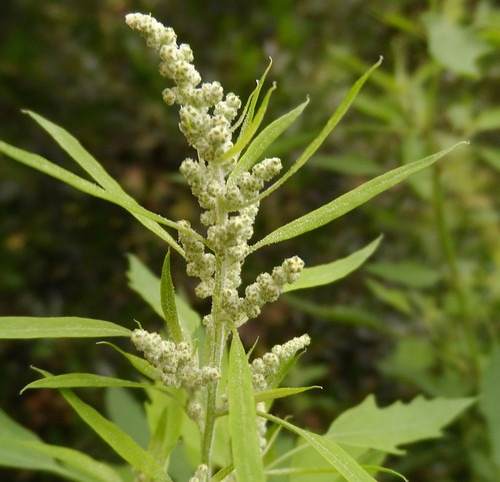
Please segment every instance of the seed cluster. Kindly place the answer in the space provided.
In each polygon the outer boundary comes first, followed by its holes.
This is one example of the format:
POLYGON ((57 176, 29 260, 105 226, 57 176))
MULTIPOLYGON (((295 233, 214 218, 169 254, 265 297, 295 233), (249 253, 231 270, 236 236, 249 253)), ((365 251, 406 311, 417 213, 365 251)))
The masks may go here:
POLYGON ((208 366, 200 367, 197 356, 190 343, 186 342, 175 343, 169 340, 165 340, 157 333, 153 333, 140 329, 135 329, 132 333, 131 340, 138 350, 144 353, 145 359, 158 369, 161 375, 161 379, 165 385, 178 388, 182 387, 190 391, 196 390, 220 378, 219 370, 213 367, 208 366))
POLYGON ((259 358, 255 358, 252 362, 252 375, 254 388, 259 391, 269 388, 269 383, 272 379, 279 371, 281 367, 296 355, 300 351, 307 347, 310 343, 310 339, 309 335, 306 334, 292 339, 282 345, 276 345, 267 353, 259 358))

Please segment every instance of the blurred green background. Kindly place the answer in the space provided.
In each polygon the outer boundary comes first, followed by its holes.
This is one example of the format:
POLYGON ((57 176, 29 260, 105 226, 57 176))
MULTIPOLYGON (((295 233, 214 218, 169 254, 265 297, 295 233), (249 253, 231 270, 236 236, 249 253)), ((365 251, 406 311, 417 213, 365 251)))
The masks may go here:
MULTIPOLYGON (((271 56, 274 62, 270 77, 279 84, 266 118, 270 120, 311 96, 311 102, 302 118, 274 150, 287 165, 327 119, 355 78, 383 54, 384 62, 358 97, 351 111, 310 164, 263 204, 255 239, 389 168, 417 159, 460 140, 471 139, 471 146, 453 153, 440 167, 417 177, 321 230, 257 253, 248 263, 248 279, 296 252, 312 265, 347 255, 384 232, 384 242, 367 266, 340 283, 276 302, 243 332, 248 343, 260 336, 260 350, 307 331, 314 342, 289 382, 323 384, 323 392, 277 405, 282 414, 290 413, 313 429, 324 429, 339 412, 374 392, 382 403, 410 399, 417 394, 449 396, 480 395, 496 368, 491 364, 499 342, 500 266, 498 182, 500 178, 500 8, 492 1, 272 0, 259 2, 127 0, 3 0, 0 21, 0 137, 72 169, 61 151, 19 109, 33 109, 70 130, 145 207, 177 219, 198 216, 190 192, 175 172, 188 151, 177 128, 177 114, 160 100, 165 81, 157 73, 157 60, 127 28, 122 18, 130 11, 149 12, 176 30, 180 39, 191 44, 198 67, 206 80, 216 80, 245 99, 271 56)), ((79 193, 43 175, 0 158, 0 310, 3 315, 79 315, 111 320, 131 326, 134 318, 153 329, 160 321, 127 286, 127 253, 135 253, 158 274, 166 248, 118 208, 79 193)), ((19 396, 19 390, 33 378, 30 363, 55 372, 88 371, 126 376, 128 368, 108 350, 88 342, 40 341, 28 344, 13 341, 0 344, 0 407, 52 443, 63 443, 95 454, 106 450, 53 391, 38 391, 19 396)), ((391 464, 414 481, 500 481, 500 430, 479 405, 438 441, 414 446, 410 455, 391 464)), ((192 297, 192 281, 186 277, 179 259, 174 260, 176 285, 203 314, 207 307, 192 297)), ((0 470, 1 480, 24 481, 53 480, 48 476, 0 470)), ((106 404, 99 392, 87 395, 95 404, 106 404)))

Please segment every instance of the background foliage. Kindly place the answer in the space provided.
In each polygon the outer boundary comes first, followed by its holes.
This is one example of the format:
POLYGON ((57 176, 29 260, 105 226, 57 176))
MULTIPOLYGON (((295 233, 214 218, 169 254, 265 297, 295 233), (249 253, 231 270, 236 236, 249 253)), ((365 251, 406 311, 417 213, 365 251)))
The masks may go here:
MULTIPOLYGON (((0 28, 0 122, 2 138, 66 165, 66 158, 18 109, 26 107, 42 113, 73 132, 146 207, 174 218, 194 218, 192 196, 174 173, 187 152, 177 131, 175 112, 166 109, 158 95, 164 84, 138 38, 129 35, 122 18, 127 11, 150 11, 159 19, 172 24, 180 36, 192 43, 201 72, 245 97, 271 55, 274 61, 272 78, 278 82, 268 120, 311 95, 311 102, 295 131, 282 142, 283 149, 305 144, 331 112, 355 77, 382 54, 386 60, 317 157, 279 192, 264 202, 256 238, 384 170, 418 158, 461 139, 471 139, 472 147, 460 150, 438 170, 431 171, 390 192, 342 220, 277 248, 269 247, 250 265, 254 274, 298 250, 310 265, 346 255, 384 233, 384 240, 370 264, 340 283, 297 298, 292 295, 266 309, 261 320, 244 333, 249 344, 258 336, 267 347, 307 330, 314 342, 291 379, 295 384, 321 383, 324 391, 278 404, 283 414, 292 413, 311 428, 323 429, 336 414, 373 392, 385 403, 417 394, 463 396, 489 392, 500 372, 498 355, 492 356, 499 337, 498 320, 500 297, 499 197, 496 188, 500 171, 499 107, 500 9, 491 1, 372 1, 270 0, 266 2, 125 0, 86 1, 4 0, 0 28)), ((117 208, 82 195, 61 184, 2 158, 0 162, 0 308, 1 314, 52 315, 68 314, 129 322, 133 318, 153 324, 160 321, 126 285, 127 253, 134 253, 158 272, 164 254, 157 243, 117 208)), ((104 450, 53 391, 31 391, 19 398, 18 390, 34 377, 26 368, 31 362, 52 372, 89 370, 127 377, 127 367, 109 351, 82 343, 41 340, 28 345, 17 342, 1 343, 0 406, 53 443, 65 443, 93 454, 104 450)), ((488 436, 494 425, 494 408, 484 396, 480 408, 453 427, 453 435, 433 443, 422 444, 397 468, 415 480, 496 480, 500 464, 499 428, 488 436)), ((191 283, 173 261, 177 285, 191 295, 191 283)), ((50 480, 43 477, 8 472, 9 480, 50 480)))

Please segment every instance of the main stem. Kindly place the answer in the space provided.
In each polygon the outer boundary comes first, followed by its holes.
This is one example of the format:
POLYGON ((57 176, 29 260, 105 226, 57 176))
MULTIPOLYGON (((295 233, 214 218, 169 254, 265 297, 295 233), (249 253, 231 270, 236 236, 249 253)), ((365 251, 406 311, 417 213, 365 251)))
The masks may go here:
MULTIPOLYGON (((222 358, 226 337, 224 322, 221 316, 222 292, 224 286, 226 273, 226 265, 223 253, 216 253, 215 285, 212 297, 212 308, 211 310, 212 322, 207 339, 207 344, 209 356, 209 365, 218 368, 221 372, 222 358)), ((216 408, 217 397, 218 381, 215 381, 208 386, 207 391, 206 410, 204 430, 202 444, 202 462, 208 466, 211 472, 211 457, 212 445, 214 436, 217 407, 216 408)), ((222 224, 227 220, 228 214, 224 208, 222 203, 217 201, 216 220, 217 224, 222 224)), ((219 179, 221 183, 225 182, 223 169, 219 167, 219 179)))

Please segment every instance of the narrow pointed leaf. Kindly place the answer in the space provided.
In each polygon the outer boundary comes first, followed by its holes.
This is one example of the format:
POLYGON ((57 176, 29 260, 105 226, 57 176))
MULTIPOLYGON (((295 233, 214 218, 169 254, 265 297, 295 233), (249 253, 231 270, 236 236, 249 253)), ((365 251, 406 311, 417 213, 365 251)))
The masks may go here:
POLYGON ((166 255, 163 263, 160 287, 160 294, 162 311, 168 328, 169 334, 176 343, 182 342, 183 338, 182 330, 179 324, 176 305, 174 287, 170 270, 170 249, 166 255))
POLYGON ((172 482, 152 456, 136 443, 129 435, 124 432, 113 423, 104 417, 92 407, 81 400, 70 389, 62 389, 61 393, 66 400, 84 421, 120 456, 138 471, 142 472, 157 481, 165 481, 172 482))
POLYGON ((96 181, 106 190, 118 192, 123 192, 123 190, 117 181, 111 177, 107 171, 103 167, 81 144, 76 138, 63 128, 40 115, 29 110, 23 110, 23 113, 27 114, 47 132, 51 135, 51 136, 68 155, 73 159, 96 181))
POLYGON ((0 140, 0 152, 13 159, 25 165, 57 179, 73 187, 78 190, 99 198, 108 200, 109 196, 106 191, 94 183, 86 180, 55 164, 41 156, 19 148, 0 140))
POLYGON ((374 478, 353 458, 339 445, 332 440, 310 432, 300 428, 286 421, 265 412, 258 412, 258 415, 268 419, 274 423, 281 425, 288 430, 300 436, 320 455, 329 463, 349 482, 376 482, 374 478))
POLYGON ((292 284, 285 285, 284 290, 285 292, 309 288, 317 286, 329 284, 343 278, 360 267, 375 251, 381 242, 382 236, 379 237, 366 246, 346 257, 326 264, 305 268, 298 279, 292 284))
POLYGON ((306 387, 284 387, 271 389, 255 393, 255 402, 260 402, 273 400, 287 397, 292 396, 314 389, 322 389, 322 386, 310 386, 306 387))
POLYGON ((299 117, 309 102, 309 98, 307 100, 289 112, 280 117, 271 123, 256 136, 236 165, 229 177, 234 178, 239 174, 250 169, 259 159, 266 149, 269 146, 299 117))
POLYGON ((71 374, 66 374, 50 376, 37 380, 28 384, 21 391, 21 395, 25 390, 47 388, 53 389, 66 388, 82 388, 87 387, 91 388, 114 387, 143 388, 147 387, 147 384, 111 377, 88 373, 69 373, 71 374))
POLYGON ((271 88, 269 88, 253 120, 243 134, 238 139, 234 146, 232 147, 222 155, 221 159, 224 160, 228 159, 242 151, 251 140, 261 124, 267 110, 271 95, 276 88, 276 84, 273 84, 271 88))
POLYGON ((259 195, 258 199, 262 199, 276 190, 302 167, 314 154, 338 124, 347 112, 361 89, 372 73, 382 62, 382 57, 374 65, 355 82, 339 106, 328 120, 326 124, 320 132, 307 147, 286 173, 267 189, 259 195))
POLYGON ((234 128, 241 124, 242 124, 238 140, 244 136, 246 132, 254 118, 255 107, 256 107, 260 94, 262 88, 265 82, 265 80, 272 66, 272 58, 269 58, 269 63, 263 73, 261 77, 257 82, 256 86, 249 96, 241 116, 240 117, 233 127, 234 128))
MULTIPOLYGON (((104 400, 105 404, 106 413, 110 420, 136 441, 142 448, 146 449, 150 438, 150 434, 143 403, 137 400, 129 390, 124 386, 117 385, 106 387, 104 400)), ((149 390, 154 388, 150 385, 144 384, 144 389, 149 390)))
POLYGON ((148 362, 144 359, 133 354, 127 352, 123 350, 114 344, 106 341, 96 343, 100 345, 105 345, 109 346, 126 358, 135 369, 137 370, 143 375, 155 381, 160 379, 160 375, 159 371, 148 362))
POLYGON ((451 147, 438 152, 430 156, 394 169, 369 181, 313 211, 277 229, 265 237, 253 246, 253 251, 267 245, 283 241, 300 235, 304 233, 318 228, 338 218, 365 203, 372 198, 406 179, 411 175, 432 165, 458 146, 467 142, 459 142, 451 147))
POLYGON ((100 337, 130 337, 131 331, 123 327, 110 322, 94 319, 75 317, 0 317, 0 339, 20 339, 43 338, 77 338, 100 337))
POLYGON ((251 372, 243 346, 236 331, 234 331, 230 350, 229 361, 228 390, 229 412, 229 425, 230 429, 233 460, 238 482, 265 482, 264 472, 257 434, 257 421, 252 383, 251 372))
POLYGON ((151 231, 165 241, 184 257, 184 252, 178 244, 169 233, 164 230, 158 223, 174 226, 176 224, 161 216, 151 212, 142 207, 138 204, 130 197, 118 196, 114 193, 109 192, 92 182, 86 180, 55 164, 41 156, 0 141, 0 152, 17 161, 25 165, 61 181, 69 185, 82 192, 107 201, 120 206, 127 210, 140 222, 151 231))
MULTIPOLYGON (((122 480, 112 468, 105 464, 94 459, 83 453, 73 449, 65 447, 47 444, 39 441, 32 441, 14 440, 10 438, 4 442, 9 445, 14 449, 28 450, 43 455, 51 457, 61 462, 69 469, 75 469, 85 475, 89 476, 94 480, 102 482, 122 482, 122 480)), ((0 446, 3 446, 3 437, 0 435, 0 446)))
MULTIPOLYGON (((153 309, 161 318, 165 318, 161 304, 160 287, 160 280, 140 259, 130 253, 128 256, 129 262, 129 268, 127 272, 130 287, 140 295, 153 309)), ((200 325, 201 319, 197 312, 192 309, 180 296, 175 295, 178 320, 183 332, 191 336, 200 325)))

